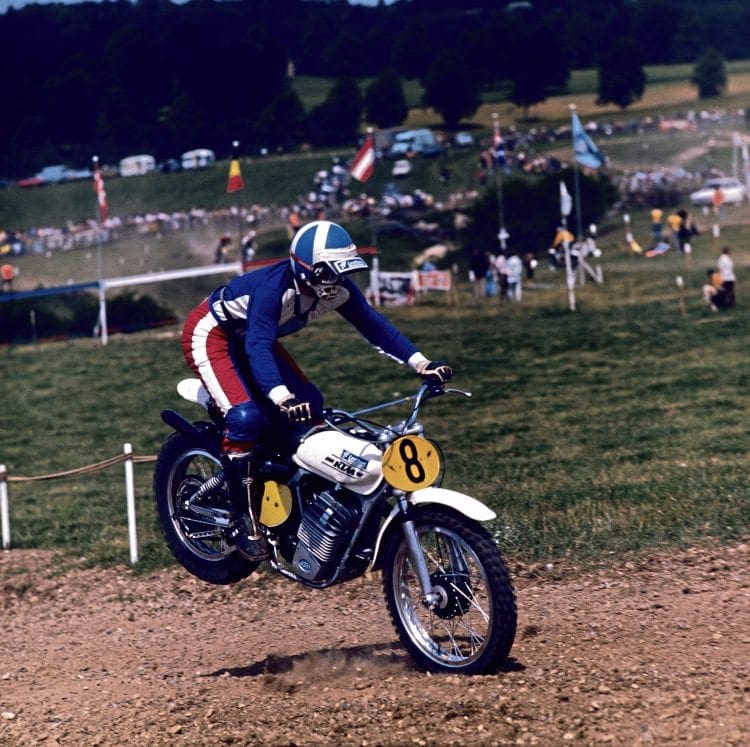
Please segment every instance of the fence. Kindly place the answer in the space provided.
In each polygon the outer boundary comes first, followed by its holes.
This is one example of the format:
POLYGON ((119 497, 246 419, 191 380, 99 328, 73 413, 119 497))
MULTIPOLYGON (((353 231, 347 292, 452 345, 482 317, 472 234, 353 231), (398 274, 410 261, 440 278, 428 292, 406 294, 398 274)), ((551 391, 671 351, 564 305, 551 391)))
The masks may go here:
POLYGON ((156 462, 156 456, 135 456, 132 452, 132 447, 130 443, 124 443, 123 454, 92 464, 61 472, 29 477, 8 475, 5 464, 0 464, 0 528, 2 535, 2 548, 7 551, 11 546, 11 535, 9 506, 8 483, 14 482, 40 481, 64 478, 72 476, 92 473, 109 467, 119 463, 124 463, 124 472, 130 560, 133 565, 138 562, 137 532, 136 521, 133 464, 138 463, 156 462))

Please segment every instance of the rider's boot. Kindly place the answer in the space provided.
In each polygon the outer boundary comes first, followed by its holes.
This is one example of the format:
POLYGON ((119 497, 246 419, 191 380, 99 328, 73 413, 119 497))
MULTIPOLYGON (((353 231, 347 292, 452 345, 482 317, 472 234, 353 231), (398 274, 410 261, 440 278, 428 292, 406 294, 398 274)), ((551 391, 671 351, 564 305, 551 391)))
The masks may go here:
POLYGON ((230 527, 227 535, 229 540, 243 556, 252 561, 260 561, 268 559, 269 555, 268 543, 261 529, 257 518, 260 501, 261 485, 257 473, 257 459, 252 452, 222 454, 221 461, 228 485, 230 497, 237 517, 230 527))

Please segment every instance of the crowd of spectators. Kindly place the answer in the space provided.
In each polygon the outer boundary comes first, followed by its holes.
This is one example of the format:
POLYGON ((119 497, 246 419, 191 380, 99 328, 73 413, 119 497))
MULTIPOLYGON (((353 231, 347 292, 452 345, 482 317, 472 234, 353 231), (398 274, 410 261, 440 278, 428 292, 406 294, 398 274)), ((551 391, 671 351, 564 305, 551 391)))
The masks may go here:
MULTIPOLYGON (((254 229, 287 226, 292 214, 303 221, 321 217, 340 218, 347 215, 392 217, 405 210, 444 209, 451 210, 464 207, 477 197, 476 189, 452 192, 445 200, 439 201, 422 189, 404 192, 390 184, 379 199, 365 194, 355 194, 348 173, 348 165, 335 157, 329 169, 318 171, 312 176, 310 191, 288 206, 253 206, 216 209, 196 208, 187 211, 159 212, 127 216, 113 215, 106 220, 101 233, 94 219, 65 225, 36 227, 23 231, 0 231, 0 251, 7 253, 39 253, 96 246, 99 241, 107 242, 142 235, 158 236, 167 233, 200 229, 221 231, 232 230, 240 223, 251 225, 254 229)), ((707 172, 691 172, 681 168, 660 168, 609 175, 620 194, 620 206, 629 209, 675 205, 681 196, 715 174, 707 172)), ((535 152, 540 145, 567 141, 571 136, 570 125, 554 128, 530 128, 523 132, 514 125, 503 132, 507 160, 504 166, 506 172, 547 173, 558 171, 562 165, 558 159, 535 152)), ((679 131, 686 128, 697 130, 719 123, 726 125, 744 117, 744 110, 729 111, 713 109, 676 115, 672 118, 650 117, 610 123, 589 122, 584 126, 593 136, 604 138, 617 134, 679 131)), ((482 184, 482 159, 485 151, 479 151, 479 180, 482 184)), ((485 163, 484 182, 489 174, 490 163, 485 163)))

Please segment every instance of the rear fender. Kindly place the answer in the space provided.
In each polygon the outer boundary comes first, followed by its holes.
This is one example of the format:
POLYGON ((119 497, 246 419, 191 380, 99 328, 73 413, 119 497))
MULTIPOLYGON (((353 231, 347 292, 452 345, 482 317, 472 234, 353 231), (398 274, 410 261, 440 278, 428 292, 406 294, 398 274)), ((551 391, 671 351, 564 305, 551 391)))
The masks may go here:
POLYGON ((195 424, 188 420, 178 412, 170 409, 166 409, 161 412, 161 417, 164 422, 175 430, 195 442, 197 446, 204 448, 207 452, 218 458, 220 454, 220 442, 214 427, 207 423, 195 424))

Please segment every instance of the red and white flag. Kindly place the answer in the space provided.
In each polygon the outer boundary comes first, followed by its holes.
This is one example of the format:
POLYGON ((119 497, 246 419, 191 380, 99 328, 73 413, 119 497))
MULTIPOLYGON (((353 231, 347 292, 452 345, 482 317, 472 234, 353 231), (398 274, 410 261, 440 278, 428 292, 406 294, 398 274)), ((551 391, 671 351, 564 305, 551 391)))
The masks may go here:
POLYGON ((104 184, 98 163, 94 167, 93 179, 94 191, 97 196, 100 223, 104 223, 107 218, 108 208, 104 184))
POLYGON ((375 152, 374 141, 372 135, 368 135, 365 141, 357 153, 352 164, 350 172, 351 176, 361 182, 366 182, 372 175, 374 171, 375 159, 375 152))

